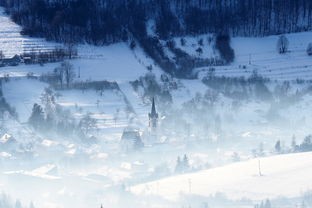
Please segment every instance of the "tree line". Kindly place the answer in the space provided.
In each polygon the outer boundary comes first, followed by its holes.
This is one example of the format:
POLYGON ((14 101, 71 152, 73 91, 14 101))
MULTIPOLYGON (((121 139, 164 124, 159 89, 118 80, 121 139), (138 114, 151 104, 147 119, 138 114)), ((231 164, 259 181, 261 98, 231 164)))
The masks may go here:
POLYGON ((312 2, 308 0, 209 0, 149 0, 145 1, 133 0, 23 0, 0 0, 0 4, 11 14, 13 20, 23 26, 23 33, 30 35, 46 37, 46 38, 63 42, 87 42, 99 45, 111 43, 125 40, 131 36, 142 37, 141 35, 146 33, 146 22, 152 19, 155 23, 156 32, 159 37, 166 39, 173 36, 207 33, 223 33, 227 32, 231 35, 256 36, 260 36, 310 30, 312 27, 312 2))

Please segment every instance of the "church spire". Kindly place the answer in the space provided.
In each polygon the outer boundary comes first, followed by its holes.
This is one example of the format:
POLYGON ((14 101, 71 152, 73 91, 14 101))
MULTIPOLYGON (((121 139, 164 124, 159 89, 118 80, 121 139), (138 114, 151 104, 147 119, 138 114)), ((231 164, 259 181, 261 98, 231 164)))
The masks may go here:
POLYGON ((158 115, 156 111, 155 102, 155 100, 153 96, 152 103, 151 116, 156 117, 154 116, 158 117, 158 115))
POLYGON ((157 114, 156 109, 155 100, 153 96, 152 102, 152 106, 151 113, 149 113, 149 126, 155 128, 157 127, 158 113, 157 114))

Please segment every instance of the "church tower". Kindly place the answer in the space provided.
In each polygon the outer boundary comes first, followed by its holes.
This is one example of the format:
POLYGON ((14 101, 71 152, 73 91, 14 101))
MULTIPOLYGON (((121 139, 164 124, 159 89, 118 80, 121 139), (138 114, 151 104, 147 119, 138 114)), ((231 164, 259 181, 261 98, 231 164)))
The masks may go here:
POLYGON ((153 96, 152 102, 152 106, 151 113, 149 113, 149 127, 152 129, 150 130, 155 130, 157 128, 158 120, 158 113, 156 111, 155 100, 153 96))

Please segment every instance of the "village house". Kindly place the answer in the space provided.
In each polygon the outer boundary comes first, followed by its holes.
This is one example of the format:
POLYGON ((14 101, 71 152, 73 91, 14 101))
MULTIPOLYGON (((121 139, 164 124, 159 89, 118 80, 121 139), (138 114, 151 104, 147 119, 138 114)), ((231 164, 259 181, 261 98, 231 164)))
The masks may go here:
POLYGON ((0 59, 0 66, 16 66, 20 64, 22 60, 20 56, 19 55, 15 55, 11 58, 6 58, 0 59))

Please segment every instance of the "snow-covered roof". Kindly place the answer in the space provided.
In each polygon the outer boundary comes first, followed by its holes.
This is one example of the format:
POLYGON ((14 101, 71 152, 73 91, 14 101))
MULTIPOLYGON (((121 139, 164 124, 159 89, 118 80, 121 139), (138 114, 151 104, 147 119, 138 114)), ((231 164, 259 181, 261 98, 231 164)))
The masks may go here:
POLYGON ((0 143, 4 144, 13 139, 14 138, 10 135, 6 133, 0 138, 0 143))

